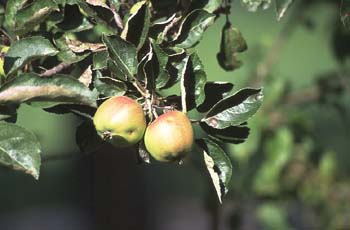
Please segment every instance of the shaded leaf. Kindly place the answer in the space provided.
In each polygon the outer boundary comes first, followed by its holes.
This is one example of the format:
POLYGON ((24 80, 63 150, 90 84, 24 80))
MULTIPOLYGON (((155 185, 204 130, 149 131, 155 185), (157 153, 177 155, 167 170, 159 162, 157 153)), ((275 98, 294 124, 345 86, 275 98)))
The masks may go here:
POLYGON ((182 90, 186 92, 182 92, 182 96, 185 95, 186 104, 187 106, 187 110, 190 110, 204 102, 205 96, 204 89, 206 81, 206 74, 203 66, 197 54, 193 53, 190 57, 183 76, 183 80, 181 83, 182 90))
POLYGON ((235 94, 221 100, 211 108, 205 117, 201 120, 214 128, 222 129, 231 126, 235 126, 239 125, 248 120, 251 116, 255 114, 260 107, 263 99, 263 95, 260 89, 251 89, 247 88, 241 90, 235 94))
POLYGON ((109 55, 113 62, 117 68, 114 70, 118 71, 117 74, 120 75, 120 78, 126 77, 131 78, 137 73, 137 65, 138 63, 137 58, 137 54, 135 46, 130 43, 125 41, 121 38, 118 36, 111 36, 109 37, 104 35, 103 34, 102 39, 105 45, 107 46, 109 55))
POLYGON ((46 39, 42 37, 38 36, 33 37, 25 38, 15 42, 16 43, 12 44, 5 57, 4 66, 5 74, 6 72, 9 76, 21 68, 27 63, 32 60, 42 57, 53 56, 57 54, 58 52, 54 46, 46 39))
POLYGON ((205 132, 209 135, 215 138, 217 138, 221 141, 228 143, 238 144, 244 142, 247 138, 249 134, 249 128, 245 126, 230 126, 226 128, 222 129, 216 129, 210 126, 203 122, 201 122, 200 125, 205 132))
POLYGON ((204 158, 205 163, 210 175, 218 196, 220 203, 222 203, 222 197, 228 192, 229 184, 232 174, 232 165, 229 158, 220 146, 211 140, 206 138, 201 139, 195 141, 203 150, 204 158))
POLYGON ((6 4, 5 15, 4 25, 5 27, 8 31, 12 31, 15 27, 15 18, 18 10, 20 10, 25 4, 28 0, 7 0, 6 4))
POLYGON ((123 39, 128 41, 135 45, 135 47, 139 50, 143 45, 147 37, 150 25, 150 12, 148 4, 146 1, 140 1, 142 2, 138 2, 131 8, 130 12, 131 14, 128 19, 122 32, 121 36, 123 39))
POLYGON ((198 44, 202 37, 204 32, 214 21, 215 15, 208 12, 204 10, 198 9, 197 9, 188 14, 182 23, 178 32, 178 36, 176 38, 174 43, 178 47, 187 49, 193 47, 198 44))
POLYGON ((41 151, 41 146, 37 139, 33 133, 17 125, 8 123, 0 122, 0 163, 13 169, 22 171, 33 176, 37 180, 39 177, 41 159, 40 155, 41 151))
POLYGON ((227 93, 231 91, 233 87, 233 84, 228 82, 206 82, 204 89, 205 95, 205 99, 203 103, 196 108, 200 112, 206 112, 212 108, 217 102, 224 98, 227 93))
POLYGON ((108 56, 108 52, 106 51, 100 51, 95 53, 94 52, 93 59, 93 70, 99 70, 107 68, 108 56))
POLYGON ((15 18, 15 32, 16 34, 21 35, 25 34, 33 30, 35 26, 39 25, 41 22, 45 21, 50 14, 54 11, 56 11, 59 9, 57 4, 55 1, 49 0, 38 0, 33 2, 28 6, 18 11, 15 18))
POLYGON ((169 80, 166 85, 162 87, 163 89, 166 88, 170 88, 180 80, 186 69, 189 57, 183 53, 179 54, 181 55, 171 55, 170 54, 168 63, 166 67, 167 71, 169 74, 169 80))
POLYGON ((145 163, 149 164, 151 163, 150 160, 150 154, 147 150, 146 148, 143 140, 141 140, 138 147, 138 155, 139 163, 145 163))
POLYGON ((42 102, 47 102, 68 103, 85 105, 93 107, 96 107, 96 103, 97 95, 76 79, 65 75, 55 75, 49 78, 43 78, 35 74, 27 73, 29 74, 23 74, 11 81, 7 83, 0 88, 0 105, 27 103, 39 101, 42 102))
POLYGON ((119 80, 108 77, 103 77, 101 73, 98 70, 96 73, 96 77, 94 81, 94 85, 97 90, 99 93, 99 94, 109 97, 120 95, 124 95, 126 92, 127 88, 125 83, 119 80))
POLYGON ((92 153, 98 150, 104 143, 104 141, 99 137, 93 124, 92 121, 84 121, 77 127, 76 132, 76 142, 81 152, 88 154, 92 153))
POLYGON ((292 5, 293 1, 294 0, 275 0, 276 11, 277 15, 277 19, 280 20, 285 14, 288 8, 292 5))

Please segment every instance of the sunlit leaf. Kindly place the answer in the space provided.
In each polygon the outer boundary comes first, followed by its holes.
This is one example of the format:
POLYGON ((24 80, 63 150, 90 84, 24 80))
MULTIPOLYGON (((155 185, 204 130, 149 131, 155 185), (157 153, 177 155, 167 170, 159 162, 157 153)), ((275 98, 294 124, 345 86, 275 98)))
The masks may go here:
POLYGON ((41 77, 35 74, 29 74, 23 74, 4 85, 0 89, 0 105, 27 103, 39 101, 42 102, 50 102, 63 103, 87 105, 87 106, 96 107, 96 103, 97 95, 76 79, 65 75, 55 75, 49 78, 41 77))
POLYGON ((263 95, 260 89, 251 89, 247 88, 242 90, 231 96, 225 98, 221 100, 211 108, 205 117, 201 120, 214 128, 222 129, 231 126, 235 126, 239 125, 248 120, 251 116, 255 114, 260 107, 263 99, 263 95))
POLYGON ((57 54, 58 50, 46 39, 42 37, 38 36, 33 36, 35 37, 30 37, 22 39, 12 44, 5 57, 4 66, 5 73, 9 75, 13 74, 15 72, 24 66, 24 65, 32 60, 42 57, 53 56, 57 54))
POLYGON ((41 152, 41 148, 40 144, 37 139, 33 133, 17 125, 3 122, 0 122, 0 164, 10 167, 16 170, 19 170, 31 175, 36 179, 38 179, 39 175, 41 160, 40 154, 41 152))

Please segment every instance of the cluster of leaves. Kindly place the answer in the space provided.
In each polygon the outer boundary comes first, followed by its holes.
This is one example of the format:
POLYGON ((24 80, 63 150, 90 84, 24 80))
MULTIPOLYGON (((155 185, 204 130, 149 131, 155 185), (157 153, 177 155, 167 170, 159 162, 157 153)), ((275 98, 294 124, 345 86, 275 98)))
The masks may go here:
POLYGON ((39 178, 41 146, 33 133, 15 124, 17 108, 23 103, 41 108, 48 112, 61 113, 74 113, 82 119, 82 123, 77 130, 77 143, 83 152, 93 151, 101 142, 92 124, 92 118, 97 107, 106 98, 117 95, 125 95, 137 99, 143 106, 150 122, 153 118, 153 112, 161 113, 169 107, 185 111, 197 111, 201 118, 195 121, 207 133, 207 137, 196 140, 202 150, 205 162, 217 190, 219 198, 225 193, 232 174, 232 167, 229 159, 219 143, 241 143, 248 136, 249 130, 246 126, 246 121, 259 109, 263 97, 260 89, 243 89, 233 94, 228 93, 233 89, 232 83, 207 81, 206 73, 198 55, 194 48, 200 41, 207 27, 211 25, 220 13, 213 13, 222 6, 220 1, 176 1, 60 0, 9 0, 2 8, 1 23, 2 45, 10 47, 7 53, 2 55, 4 59, 4 73, 1 77, 0 96, 0 163, 33 175, 36 179, 39 178), (163 90, 179 86, 182 90, 176 95, 167 95, 163 90))

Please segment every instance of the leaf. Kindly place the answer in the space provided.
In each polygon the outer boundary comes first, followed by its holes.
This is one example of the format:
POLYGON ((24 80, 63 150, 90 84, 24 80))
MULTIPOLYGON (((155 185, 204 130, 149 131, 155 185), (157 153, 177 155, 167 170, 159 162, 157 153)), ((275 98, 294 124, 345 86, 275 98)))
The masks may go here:
POLYGON ((280 20, 285 14, 285 13, 290 6, 292 5, 293 1, 294 0, 275 0, 276 11, 277 15, 277 20, 280 20))
POLYGON ((35 74, 30 73, 26 74, 23 74, 11 81, 7 83, 0 88, 0 105, 27 103, 40 101, 41 102, 51 102, 75 104, 85 105, 93 107, 97 107, 96 103, 97 95, 76 79, 65 75, 55 75, 49 78, 43 78, 35 74))
POLYGON ((226 128, 230 126, 236 126, 241 124, 248 120, 251 116, 255 114, 260 107, 263 99, 263 95, 260 89, 253 89, 247 88, 243 89, 235 94, 221 100, 210 109, 206 116, 201 120, 214 128, 221 129, 226 128))
POLYGON ((350 29, 350 1, 348 0, 341 0, 340 12, 341 20, 346 28, 349 29, 350 29))
POLYGON ((7 75, 11 75, 15 72, 21 68, 27 63, 35 59, 43 57, 52 56, 56 55, 58 52, 56 48, 46 39, 42 37, 38 36, 34 36, 32 37, 24 38, 12 44, 5 57, 4 66, 5 73, 7 73, 7 75))
POLYGON ((212 137, 216 138, 223 142, 236 144, 243 143, 247 138, 249 134, 249 128, 245 126, 230 126, 226 128, 222 129, 217 129, 210 126, 203 122, 201 122, 200 125, 205 132, 212 137))
POLYGON ((204 159, 207 168, 211 177, 213 183, 216 190, 219 201, 222 203, 222 197, 228 192, 229 184, 232 174, 232 165, 229 158, 226 154, 221 147, 211 140, 206 138, 204 138, 196 141, 197 144, 203 149, 204 159))
POLYGON ((292 156, 293 150, 293 135, 289 129, 284 127, 276 131, 275 135, 268 139, 265 144, 264 148, 265 158, 257 172, 254 181, 254 189, 257 193, 261 194, 270 195, 276 194, 280 188, 279 183, 280 174, 287 163, 292 156))
POLYGON ((216 10, 221 6, 222 0, 194 0, 192 4, 193 4, 193 8, 198 9, 203 9, 210 13, 212 13, 216 10))
POLYGON ((243 4, 247 7, 248 10, 254 12, 260 9, 262 9, 264 10, 269 8, 271 4, 271 0, 241 0, 243 4))
POLYGON ((92 121, 84 121, 77 127, 76 132, 76 142, 81 152, 88 154, 92 153, 96 151, 104 144, 103 140, 99 137, 93 124, 92 121))
POLYGON ((142 2, 137 2, 130 10, 131 14, 128 19, 122 32, 121 36, 123 39, 128 41, 135 45, 138 51, 143 45, 147 37, 150 25, 150 12, 149 7, 147 1, 140 1, 142 2))
POLYGON ((82 74, 79 78, 78 80, 82 83, 87 87, 89 87, 90 83, 91 85, 92 77, 92 73, 91 66, 90 64, 87 68, 82 74))
POLYGON ((59 9, 57 3, 51 0, 37 0, 32 3, 24 8, 19 10, 16 15, 15 20, 15 26, 14 30, 17 35, 23 35, 31 31, 38 25, 42 22, 45 21, 48 16, 54 11, 60 10, 59 9))
POLYGON ((5 16, 4 25, 5 27, 8 31, 12 31, 15 27, 15 18, 18 10, 20 10, 25 4, 28 0, 7 0, 5 12, 5 16))
POLYGON ((5 106, 4 105, 0 105, 0 121, 4 120, 6 121, 15 122, 17 118, 17 110, 18 106, 13 105, 9 105, 5 106))
POLYGON ((107 47, 110 58, 112 59, 117 68, 117 74, 122 76, 119 77, 122 78, 126 75, 126 77, 131 78, 137 73, 137 65, 138 63, 137 58, 137 54, 135 46, 130 43, 125 41, 121 38, 118 36, 110 36, 110 37, 103 35, 102 40, 107 47))
POLYGON ((36 180, 39 178, 41 159, 40 155, 41 151, 41 147, 39 142, 33 133, 21 127, 14 124, 0 122, 0 163, 13 169, 22 171, 33 176, 36 180))
POLYGON ((228 82, 206 82, 204 89, 205 95, 205 99, 203 103, 196 108, 200 112, 206 112, 212 108, 217 102, 223 99, 226 94, 232 90, 233 86, 233 84, 228 82))
POLYGON ((176 38, 174 42, 177 47, 183 48, 187 49, 193 47, 198 44, 202 37, 204 32, 207 28, 209 26, 214 22, 215 15, 208 12, 204 10, 198 9, 197 9, 188 14, 182 23, 178 32, 178 36, 176 38))
POLYGON ((169 88, 176 84, 182 77, 186 70, 189 57, 184 53, 181 54, 177 55, 170 55, 168 61, 168 63, 166 67, 167 71, 169 74, 169 80, 165 86, 161 88, 164 89, 169 88))
POLYGON ((64 33, 64 35, 54 41, 54 42, 56 46, 59 50, 59 52, 57 55, 58 60, 59 60, 62 62, 70 64, 79 62, 86 58, 91 53, 85 52, 87 53, 78 54, 74 53, 68 46, 66 42, 66 36, 64 33))
POLYGON ((100 51, 95 53, 94 52, 93 59, 93 70, 99 70, 107 68, 108 56, 108 52, 106 51, 100 51))
POLYGON ((95 52, 105 49, 105 48, 104 44, 98 43, 94 43, 82 42, 78 40, 74 40, 70 39, 67 37, 65 37, 66 43, 69 49, 73 51, 75 53, 81 53, 86 51, 90 51, 95 52))
POLYGON ((166 68, 168 61, 168 56, 154 40, 150 39, 149 49, 146 54, 141 61, 141 63, 139 66, 140 71, 139 72, 139 77, 146 79, 146 83, 147 89, 152 90, 155 88, 159 89, 165 86, 168 82, 170 77, 168 72, 166 68))
POLYGON ((186 105, 188 111, 195 107, 203 103, 205 98, 204 89, 207 77, 202 64, 197 54, 193 53, 190 57, 183 76, 183 80, 181 83, 182 91, 182 95, 185 95, 186 105))
POLYGON ((227 71, 231 71, 236 69, 240 67, 243 63, 237 58, 238 53, 244 52, 248 48, 245 40, 240 31, 236 28, 232 26, 230 22, 226 22, 222 30, 221 37, 220 50, 218 54, 217 53, 217 58, 220 65, 223 69, 227 71))
POLYGON ((99 93, 99 94, 109 97, 120 95, 124 95, 126 92, 127 88, 125 83, 119 80, 108 77, 103 77, 101 73, 98 70, 96 73, 96 77, 94 81, 94 85, 97 90, 99 93))
POLYGON ((138 147, 138 157, 139 163, 145 163, 149 164, 151 163, 150 160, 150 154, 147 150, 144 143, 144 140, 141 140, 138 147))

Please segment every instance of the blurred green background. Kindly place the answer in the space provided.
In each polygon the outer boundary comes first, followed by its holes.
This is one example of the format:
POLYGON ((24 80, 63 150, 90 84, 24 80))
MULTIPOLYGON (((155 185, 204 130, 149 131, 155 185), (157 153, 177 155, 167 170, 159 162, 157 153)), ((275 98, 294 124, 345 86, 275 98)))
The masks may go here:
POLYGON ((350 40, 335 48, 334 37, 341 29, 338 6, 330 1, 321 1, 303 8, 293 7, 281 21, 277 23, 274 9, 252 13, 246 11, 236 0, 231 10, 231 22, 240 29, 248 44, 249 50, 239 56, 245 65, 233 72, 226 72, 220 68, 216 60, 224 18, 220 19, 209 29, 198 47, 198 51, 206 70, 209 80, 233 82, 236 90, 249 86, 263 86, 265 94, 265 101, 259 113, 249 121, 250 135, 246 143, 227 146, 234 165, 230 191, 220 206, 210 181, 203 173, 205 169, 194 166, 191 161, 182 166, 157 164, 151 166, 137 165, 133 155, 106 147, 89 156, 82 156, 75 144, 75 129, 80 121, 72 115, 53 115, 28 106, 21 106, 17 123, 35 132, 42 144, 44 161, 41 168, 41 179, 35 182, 31 177, 3 168, 0 172, 2 202, 0 206, 0 229, 75 229, 158 229, 162 230, 181 229, 268 229, 350 229, 350 194, 349 119, 350 96, 349 91, 349 61, 339 59, 335 54, 349 48, 350 40), (273 61, 263 79, 256 79, 257 70, 270 54, 273 61))

